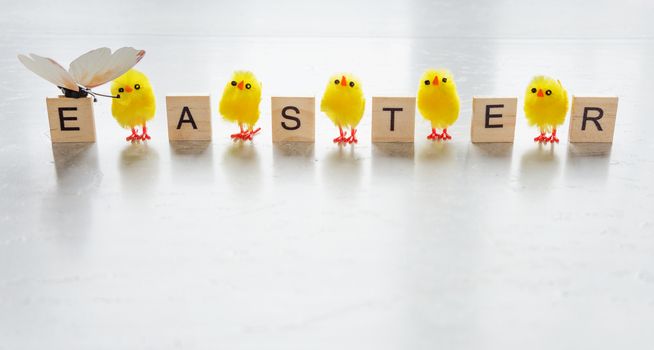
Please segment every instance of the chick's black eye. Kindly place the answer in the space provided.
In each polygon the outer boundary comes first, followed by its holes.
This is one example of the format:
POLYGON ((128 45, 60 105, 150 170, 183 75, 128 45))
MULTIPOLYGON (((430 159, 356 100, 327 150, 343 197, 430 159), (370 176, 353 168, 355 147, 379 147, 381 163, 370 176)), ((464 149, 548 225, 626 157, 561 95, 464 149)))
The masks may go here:
POLYGON ((350 82, 349 85, 350 87, 354 87, 355 83, 354 82, 350 82))
POLYGON ((236 81, 232 81, 231 84, 232 86, 236 86, 237 84, 237 82, 236 81))
POLYGON ((139 90, 141 86, 139 85, 141 84, 135 84, 134 86, 135 90, 139 90))
POLYGON ((531 91, 532 93, 536 93, 537 91, 537 89, 536 88, 532 88, 531 91))
POLYGON ((550 90, 546 90, 546 95, 548 95, 548 96, 552 94, 552 91, 550 90))
POLYGON ((334 82, 334 84, 338 85, 339 83, 340 85, 340 82, 337 78, 334 82))
POLYGON ((120 93, 124 92, 124 88, 119 88, 118 91, 120 93))
POLYGON ((251 89, 251 85, 252 84, 248 83, 245 85, 246 89, 251 89))
POLYGON ((424 83, 426 85, 430 85, 430 80, 425 80, 424 83))
POLYGON ((447 78, 442 78, 442 82, 445 83, 447 82, 447 78))

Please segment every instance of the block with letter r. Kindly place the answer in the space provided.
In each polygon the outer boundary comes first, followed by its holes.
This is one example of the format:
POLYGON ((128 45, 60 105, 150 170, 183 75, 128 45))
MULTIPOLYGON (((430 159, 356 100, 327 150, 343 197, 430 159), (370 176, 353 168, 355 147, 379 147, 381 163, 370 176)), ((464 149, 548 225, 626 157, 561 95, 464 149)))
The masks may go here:
POLYGON ((618 97, 581 97, 573 96, 570 116, 569 137, 569 142, 574 143, 612 143, 615 129, 618 101, 618 97))

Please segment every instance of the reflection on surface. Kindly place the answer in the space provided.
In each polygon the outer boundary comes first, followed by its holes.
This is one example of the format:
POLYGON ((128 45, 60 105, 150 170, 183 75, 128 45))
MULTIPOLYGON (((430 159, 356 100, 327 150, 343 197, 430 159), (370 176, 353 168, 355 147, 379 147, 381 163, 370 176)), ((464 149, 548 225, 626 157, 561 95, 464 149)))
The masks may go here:
POLYGON ((119 165, 120 171, 120 175, 122 186, 126 193, 132 193, 136 194, 140 192, 149 192, 155 187, 160 174, 159 165, 159 156, 156 150, 145 143, 135 143, 128 145, 121 151, 119 165))
POLYGON ((603 183, 607 178, 611 155, 612 143, 570 143, 568 146, 568 154, 565 171, 565 178, 567 182, 576 185, 581 185, 585 183, 603 183))
POLYGON ((568 143, 568 157, 591 157, 595 156, 600 157, 609 157, 611 152, 612 147, 612 143, 568 143))
POLYGON ((276 157, 281 156, 296 157, 300 157, 313 158, 315 154, 315 143, 303 142, 278 142, 273 144, 273 156, 276 157))
POLYGON ((513 149, 513 143, 471 143, 471 147, 476 151, 482 156, 500 158, 511 158, 512 153, 513 149))
POLYGON ((552 183, 557 175, 560 161, 559 159, 557 145, 546 145, 540 144, 534 145, 532 149, 527 151, 522 155, 520 163, 519 174, 520 182, 529 188, 540 189, 547 190, 552 183))
POLYGON ((208 149, 211 144, 211 141, 170 141, 170 146, 174 154, 179 155, 200 155, 204 153, 208 149))
POLYGON ((324 164, 322 164, 322 180, 331 188, 336 188, 353 189, 360 185, 362 176, 363 160, 359 154, 360 150, 355 146, 338 146, 327 153, 324 160, 324 164))
POLYGON ((427 142, 419 144, 417 154, 418 154, 417 158, 422 161, 450 161, 454 159, 454 146, 449 142, 427 142))
POLYGON ((221 166, 221 170, 227 177, 231 185, 231 189, 239 193, 258 194, 258 191, 261 187, 262 177, 261 162, 256 145, 251 142, 239 142, 234 142, 225 149, 221 166))
POLYGON ((210 184, 214 182, 214 169, 213 148, 210 141, 171 141, 170 146, 172 151, 170 165, 172 178, 175 184, 185 185, 190 187, 200 184, 210 184))
POLYGON ((57 180, 57 186, 54 192, 47 193, 43 199, 41 210, 41 222, 48 222, 47 231, 53 230, 59 235, 64 234, 67 238, 76 237, 80 234, 86 234, 94 218, 93 198, 102 182, 103 175, 98 166, 98 152, 96 143, 53 143, 52 148, 57 180))
POLYGON ((381 143, 373 143, 372 152, 373 157, 377 156, 386 157, 400 158, 413 159, 414 155, 415 144, 413 142, 409 143, 381 143))
POLYGON ((72 189, 78 191, 87 187, 97 187, 102 179, 102 175, 98 168, 98 155, 96 143, 52 143, 52 150, 59 190, 65 192, 72 189))

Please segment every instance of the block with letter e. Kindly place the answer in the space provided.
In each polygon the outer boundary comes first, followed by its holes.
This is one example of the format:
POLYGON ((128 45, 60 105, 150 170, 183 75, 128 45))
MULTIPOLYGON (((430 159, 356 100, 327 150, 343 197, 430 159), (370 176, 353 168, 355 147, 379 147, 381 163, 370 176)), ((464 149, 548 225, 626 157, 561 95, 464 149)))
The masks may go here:
POLYGON ((582 97, 572 96, 572 106, 570 115, 569 142, 574 143, 576 142, 581 143, 585 142, 592 143, 612 143, 616 120, 618 101, 618 97, 582 97))
POLYGON ((272 138, 273 142, 315 142, 315 97, 271 97, 272 126, 272 138))
POLYGON ((178 95, 173 96, 166 96, 166 102, 167 118, 169 141, 181 141, 185 140, 192 141, 209 141, 212 137, 210 99, 210 95, 190 95, 186 96, 178 95))
POLYGON ((95 142, 96 136, 93 109, 93 99, 89 97, 83 98, 68 98, 62 96, 55 98, 46 98, 47 110, 50 128, 51 140, 54 143, 71 142, 95 142))
POLYGON ((372 97, 372 142, 414 142, 415 126, 415 109, 416 101, 415 97, 372 97))
POLYGON ((506 97, 502 98, 496 97, 473 97, 472 105, 471 140, 474 143, 512 143, 514 139, 516 121, 517 105, 517 97, 506 97))

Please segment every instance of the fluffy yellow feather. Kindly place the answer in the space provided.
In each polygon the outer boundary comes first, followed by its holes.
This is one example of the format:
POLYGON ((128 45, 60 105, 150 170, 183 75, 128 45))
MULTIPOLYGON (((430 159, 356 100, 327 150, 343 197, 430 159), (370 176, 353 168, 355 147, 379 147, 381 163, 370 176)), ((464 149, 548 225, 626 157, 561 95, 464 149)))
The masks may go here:
POLYGON ((132 69, 127 72, 113 81, 111 87, 111 94, 119 97, 112 100, 112 113, 114 117, 121 126, 125 128, 131 128, 132 134, 125 139, 128 141, 137 142, 151 139, 147 132, 146 122, 154 118, 156 109, 156 102, 152 87, 146 75, 139 71, 132 69), (139 135, 136 128, 142 125, 142 134, 139 135))
POLYGON ((538 126, 540 130, 540 135, 533 139, 536 142, 560 142, 556 135, 556 128, 560 125, 564 123, 568 108, 568 95, 566 90, 558 80, 544 76, 535 76, 525 90, 524 112, 529 125, 534 126, 538 126), (551 136, 546 136, 546 132, 551 132, 551 136))
POLYGON ((431 122, 432 133, 426 137, 431 140, 448 140, 452 138, 447 132, 447 128, 451 126, 458 118, 460 107, 460 102, 455 82, 452 73, 443 69, 429 69, 423 73, 419 84, 417 96, 417 105, 422 117, 431 122), (442 129, 442 133, 438 134, 435 129, 442 129))
POLYGON ((235 71, 230 81, 225 85, 219 106, 219 111, 223 118, 231 122, 239 123, 240 133, 232 134, 231 138, 235 140, 252 140, 255 135, 260 131, 260 128, 253 129, 260 116, 259 105, 261 100, 262 86, 253 73, 248 71, 235 71))
POLYGON ((327 115, 339 129, 340 135, 334 139, 334 143, 342 144, 347 143, 357 143, 356 132, 356 128, 363 116, 365 108, 365 99, 361 85, 358 79, 350 74, 345 73, 333 75, 329 80, 321 101, 321 111, 327 115), (347 132, 342 129, 347 127, 351 128, 351 135, 347 138, 347 132))

